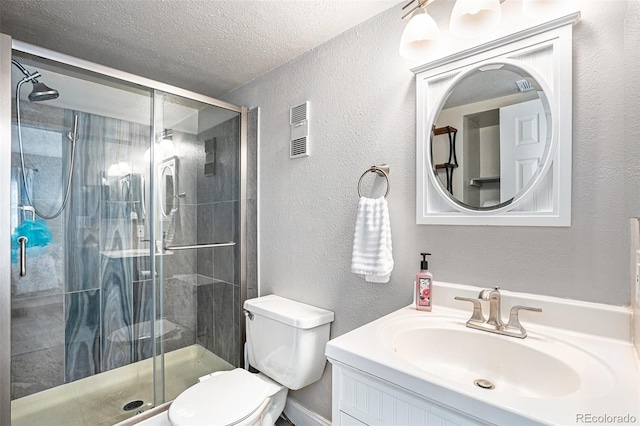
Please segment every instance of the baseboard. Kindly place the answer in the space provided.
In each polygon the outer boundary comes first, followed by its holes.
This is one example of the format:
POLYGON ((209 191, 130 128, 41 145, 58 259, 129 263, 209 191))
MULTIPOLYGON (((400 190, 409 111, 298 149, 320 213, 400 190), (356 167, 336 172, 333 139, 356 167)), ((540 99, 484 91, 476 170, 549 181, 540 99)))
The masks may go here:
POLYGON ((287 400, 284 411, 291 421, 296 426, 331 426, 331 422, 318 414, 308 409, 296 401, 288 397, 287 400))

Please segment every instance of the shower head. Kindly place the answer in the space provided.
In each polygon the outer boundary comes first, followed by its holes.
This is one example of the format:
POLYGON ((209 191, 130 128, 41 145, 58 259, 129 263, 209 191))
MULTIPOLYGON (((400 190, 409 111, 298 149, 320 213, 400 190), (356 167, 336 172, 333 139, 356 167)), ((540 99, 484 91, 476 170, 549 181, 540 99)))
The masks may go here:
POLYGON ((37 78, 41 76, 39 72, 29 73, 24 66, 17 61, 12 58, 12 64, 16 66, 26 77, 21 82, 31 81, 33 85, 33 89, 28 97, 30 101, 34 102, 55 99, 60 95, 58 91, 47 86, 43 83, 38 82, 37 78))
POLYGON ((33 102, 38 101, 44 101, 58 98, 59 94, 57 90, 50 88, 43 83, 33 80, 33 88, 32 92, 28 96, 29 100, 33 102))

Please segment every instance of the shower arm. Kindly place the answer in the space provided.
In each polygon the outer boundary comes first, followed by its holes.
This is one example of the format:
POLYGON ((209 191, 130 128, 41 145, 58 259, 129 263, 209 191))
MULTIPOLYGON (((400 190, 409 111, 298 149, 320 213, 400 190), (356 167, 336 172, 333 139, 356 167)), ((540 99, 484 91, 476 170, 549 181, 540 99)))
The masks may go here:
POLYGON ((37 71, 32 74, 28 72, 28 71, 24 66, 14 59, 10 60, 14 66, 15 65, 25 76, 25 80, 23 81, 31 81, 37 83, 38 83, 37 78, 41 77, 41 74, 37 71))

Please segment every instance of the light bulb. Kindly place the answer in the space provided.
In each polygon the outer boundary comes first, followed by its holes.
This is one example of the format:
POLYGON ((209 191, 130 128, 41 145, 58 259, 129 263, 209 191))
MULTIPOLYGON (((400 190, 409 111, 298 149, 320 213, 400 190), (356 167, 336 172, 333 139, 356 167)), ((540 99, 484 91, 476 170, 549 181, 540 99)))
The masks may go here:
POLYGON ((423 8, 419 8, 412 16, 409 22, 405 28, 402 35, 400 45, 400 55, 407 59, 416 60, 425 59, 432 50, 437 42, 440 33, 438 25, 435 21, 423 8))

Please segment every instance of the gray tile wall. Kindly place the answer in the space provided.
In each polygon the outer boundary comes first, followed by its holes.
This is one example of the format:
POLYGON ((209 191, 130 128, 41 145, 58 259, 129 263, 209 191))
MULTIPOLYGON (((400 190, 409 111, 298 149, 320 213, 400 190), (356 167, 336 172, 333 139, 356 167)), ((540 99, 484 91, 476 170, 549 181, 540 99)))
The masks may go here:
POLYGON ((258 252, 257 206, 258 193, 257 188, 258 164, 258 140, 259 108, 257 107, 248 111, 247 148, 247 220, 247 299, 258 297, 258 264, 257 260, 258 252))
MULTIPOLYGON (((27 247, 27 276, 19 277, 17 250, 12 260, 11 281, 12 303, 11 342, 12 346, 11 393, 12 398, 18 398, 64 383, 65 343, 64 290, 64 238, 65 230, 63 217, 47 221, 52 234, 52 241, 45 247, 27 247)), ((57 210, 61 202, 61 180, 63 164, 60 152, 63 137, 59 130, 62 114, 46 116, 46 130, 41 130, 30 127, 23 128, 24 158, 32 200, 39 210, 48 213, 57 210), (50 155, 39 155, 34 148, 40 146, 50 148, 50 155)), ((12 212, 17 212, 12 219, 12 234, 23 220, 31 220, 31 214, 23 215, 17 206, 28 204, 23 189, 20 159, 17 141, 17 128, 14 124, 12 128, 12 185, 15 189, 15 195, 10 199, 12 212)), ((32 125, 31 121, 23 117, 25 124, 32 125)))
MULTIPOLYGON (((197 265, 197 272, 199 276, 210 278, 209 282, 203 283, 197 289, 198 306, 197 311, 197 337, 198 343, 232 364, 241 365, 241 355, 238 349, 239 330, 237 326, 239 314, 240 280, 239 255, 240 243, 235 246, 198 250, 197 265)), ((197 189, 198 199, 197 222, 197 243, 208 243, 234 241, 239 243, 239 138, 239 116, 203 131, 197 136, 200 141, 216 138, 215 175, 204 175, 204 163, 206 156, 201 154, 197 168, 197 189)))

